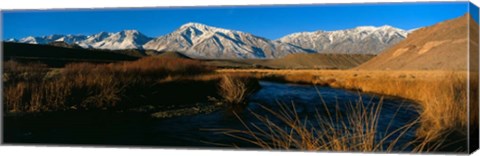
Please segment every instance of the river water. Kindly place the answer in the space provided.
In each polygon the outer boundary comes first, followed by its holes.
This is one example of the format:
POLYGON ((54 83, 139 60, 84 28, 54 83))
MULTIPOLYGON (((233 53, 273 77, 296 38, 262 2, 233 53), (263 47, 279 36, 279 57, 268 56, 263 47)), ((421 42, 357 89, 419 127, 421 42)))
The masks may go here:
MULTIPOLYGON (((169 147, 220 148, 225 147, 230 148, 234 146, 249 148, 255 148, 255 145, 224 134, 227 129, 246 130, 240 119, 251 129, 253 124, 263 129, 267 128, 263 122, 253 115, 267 116, 269 121, 282 128, 289 130, 288 126, 267 110, 280 113, 283 107, 295 111, 300 120, 310 127, 319 129, 319 118, 328 119, 328 115, 333 116, 338 112, 344 115, 356 108, 360 104, 368 108, 375 108, 380 103, 377 131, 378 139, 417 119, 418 115, 414 108, 414 103, 404 99, 393 97, 381 97, 377 95, 319 86, 278 83, 262 81, 260 84, 262 88, 257 92, 250 96, 248 106, 242 110, 234 112, 227 110, 221 110, 206 114, 201 114, 163 119, 155 119, 140 117, 136 114, 122 113, 94 113, 86 117, 65 118, 61 116, 76 116, 71 113, 65 114, 60 113, 44 116, 46 115, 23 117, 10 117, 4 118, 4 143, 23 144, 68 144, 118 146, 169 147)), ((415 126, 402 133, 398 132, 393 135, 392 139, 401 136, 397 149, 402 149, 401 145, 415 139, 415 126)), ((240 136, 249 138, 248 135, 237 134, 240 136)))

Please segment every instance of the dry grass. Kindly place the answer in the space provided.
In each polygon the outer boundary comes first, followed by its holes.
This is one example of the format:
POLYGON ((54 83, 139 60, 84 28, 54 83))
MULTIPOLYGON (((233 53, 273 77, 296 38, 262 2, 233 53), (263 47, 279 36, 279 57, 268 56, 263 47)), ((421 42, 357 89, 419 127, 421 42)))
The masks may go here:
POLYGON ((243 104, 246 102, 246 98, 252 93, 248 91, 248 89, 247 84, 243 81, 239 79, 235 79, 230 76, 225 75, 221 81, 219 85, 220 91, 219 95, 220 94, 223 100, 223 102, 234 105, 243 104))
MULTIPOLYGON (((443 78, 437 79, 424 79, 412 80, 392 79, 372 78, 368 80, 362 79, 351 79, 340 82, 336 82, 331 86, 353 89, 358 89, 365 92, 371 92, 402 97, 417 101, 420 105, 420 111, 421 125, 418 131, 418 135, 427 138, 436 139, 454 131, 462 133, 466 136, 468 123, 467 106, 467 96, 468 92, 466 75, 459 73, 444 73, 443 78)), ((458 139, 467 139, 467 137, 458 139)))
POLYGON ((9 112, 31 112, 52 111, 72 109, 94 109, 123 108, 127 105, 135 105, 134 101, 145 98, 150 90, 160 86, 159 81, 167 77, 175 76, 192 77, 204 74, 212 73, 213 69, 197 61, 182 59, 146 57, 137 61, 106 64, 76 63, 68 65, 61 69, 50 69, 43 65, 37 64, 21 64, 14 62, 4 62, 4 98, 5 110, 9 112))
POLYGON ((19 83, 14 86, 8 87, 7 87, 3 90, 4 94, 5 111, 6 110, 8 110, 12 112, 18 112, 22 110, 23 98, 24 93, 25 89, 25 83, 19 83))
POLYGON ((49 70, 45 64, 38 63, 22 64, 12 61, 7 61, 3 63, 3 73, 2 78, 4 83, 10 82, 15 83, 17 83, 21 81, 37 82, 42 80, 48 71, 49 70))
MULTIPOLYGON (((432 71, 357 71, 351 70, 345 71, 333 70, 329 71, 315 70, 222 70, 219 72, 232 73, 249 73, 253 76, 262 79, 279 80, 279 81, 308 83, 362 91, 401 97, 414 100, 419 103, 420 119, 420 126, 417 135, 428 140, 440 140, 452 133, 456 133, 460 141, 466 141, 467 137, 468 118, 467 109, 467 95, 469 91, 467 86, 468 82, 466 72, 432 71)), ((478 109, 476 113, 471 113, 473 118, 472 126, 478 126, 478 120, 475 115, 478 115, 478 109)), ((471 87, 470 94, 475 97, 479 94, 477 87, 471 87)), ((478 86, 478 79, 470 82, 470 86, 478 86)))
MULTIPOLYGON (((387 133, 388 129, 382 133, 378 126, 382 106, 382 102, 376 103, 364 103, 361 98, 355 103, 347 104, 344 110, 340 111, 338 102, 335 107, 335 111, 331 112, 327 103, 323 101, 323 108, 327 111, 321 113, 317 110, 314 117, 302 117, 298 115, 294 104, 290 105, 279 103, 280 110, 275 110, 262 106, 260 107, 272 115, 263 115, 250 111, 253 116, 260 121, 259 124, 250 123, 246 123, 239 117, 246 130, 222 130, 225 134, 241 140, 249 142, 262 148, 272 150, 276 149, 284 150, 331 151, 338 151, 343 152, 347 151, 360 152, 387 152, 412 150, 416 151, 421 149, 407 149, 412 147, 411 145, 418 144, 416 140, 406 143, 399 142, 405 135, 418 121, 413 121, 387 133)), ((428 149, 422 149, 423 152, 428 149)))
POLYGON ((227 113, 231 114, 236 112, 243 111, 247 105, 247 101, 248 97, 258 89, 259 89, 259 84, 257 80, 250 77, 243 76, 241 75, 217 74, 213 77, 221 77, 221 78, 218 84, 218 98, 214 97, 209 97, 209 100, 219 106, 223 106, 227 109, 227 113))

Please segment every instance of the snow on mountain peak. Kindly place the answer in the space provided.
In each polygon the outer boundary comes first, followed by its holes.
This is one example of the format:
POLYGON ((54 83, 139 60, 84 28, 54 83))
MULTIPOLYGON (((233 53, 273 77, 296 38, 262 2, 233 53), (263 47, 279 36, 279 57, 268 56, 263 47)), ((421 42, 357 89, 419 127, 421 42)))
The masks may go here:
POLYGON ((367 31, 373 31, 377 30, 377 27, 371 26, 361 26, 351 29, 352 30, 367 31))
POLYGON ((143 44, 144 44, 151 40, 152 39, 148 37, 136 30, 125 30, 115 33, 110 33, 102 32, 94 36, 93 40, 89 40, 85 43, 89 43, 87 44, 82 44, 85 45, 89 45, 93 48, 102 49, 142 49, 143 44))
POLYGON ((189 22, 184 24, 179 28, 194 27, 198 27, 196 28, 205 27, 211 27, 204 24, 195 22, 189 22))
POLYGON ((211 28, 215 29, 216 28, 199 23, 189 22, 191 23, 187 23, 180 26, 177 30, 178 31, 186 31, 190 30, 197 31, 210 31, 211 28))
POLYGON ((102 32, 104 31, 100 32, 96 34, 93 35, 96 36, 94 35, 98 36, 108 36, 114 34, 109 32, 102 32))
POLYGON ((181 32, 188 31, 192 31, 198 33, 209 33, 207 32, 213 33, 217 32, 226 33, 234 32, 235 33, 241 33, 238 31, 225 29, 212 26, 207 25, 200 23, 193 22, 189 22, 189 23, 184 24, 177 29, 177 31, 181 32))
POLYGON ((387 47, 388 47, 406 38, 408 33, 404 30, 387 25, 378 27, 372 26, 361 26, 351 29, 331 31, 321 31, 298 33, 288 35, 277 40, 297 46, 304 48, 312 49, 318 52, 325 53, 358 53, 377 54, 387 47))
POLYGON ((18 42, 17 39, 13 38, 9 38, 11 39, 7 39, 6 42, 18 42))
POLYGON ((388 25, 384 25, 379 27, 381 29, 390 29, 394 28, 397 29, 395 27, 388 25))
POLYGON ((152 40, 143 46, 146 49, 150 49, 160 51, 175 51, 182 52, 190 56, 208 58, 271 58, 283 56, 287 54, 301 52, 308 52, 305 50, 288 44, 275 42, 248 33, 209 26, 204 24, 196 23, 190 22, 192 23, 187 23, 181 26, 175 31, 171 33, 152 40))
POLYGON ((377 31, 406 31, 398 28, 395 28, 395 27, 388 25, 385 25, 377 27, 373 26, 360 26, 349 30, 364 31, 368 31, 372 32, 377 31))
POLYGON ((30 36, 23 38, 18 41, 22 43, 37 44, 43 44, 39 41, 38 41, 39 39, 35 37, 31 36, 30 36))
POLYGON ((142 34, 137 30, 124 30, 119 33, 122 33, 128 35, 144 35, 142 34))
POLYGON ((105 32, 101 32, 87 36, 83 35, 74 35, 70 34, 66 35, 52 35, 46 36, 36 37, 30 36, 21 39, 17 41, 21 43, 38 44, 46 44, 57 41, 62 41, 68 44, 76 44, 84 48, 109 49, 142 49, 143 44, 151 40, 152 38, 146 36, 136 30, 124 30, 119 32, 113 33, 105 32))

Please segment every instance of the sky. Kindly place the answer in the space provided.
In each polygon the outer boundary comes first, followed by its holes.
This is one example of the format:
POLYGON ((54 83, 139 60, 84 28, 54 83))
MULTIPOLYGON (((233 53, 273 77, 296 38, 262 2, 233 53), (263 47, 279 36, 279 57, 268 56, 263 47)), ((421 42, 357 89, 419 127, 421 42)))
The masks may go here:
POLYGON ((469 11, 472 17, 477 23, 478 25, 479 21, 479 10, 478 6, 474 5, 476 4, 470 3, 469 7, 469 11))
POLYGON ((442 2, 430 3, 424 2, 416 3, 381 3, 359 4, 327 4, 305 5, 249 6, 184 7, 143 8, 125 9, 94 9, 60 10, 14 10, 2 12, 3 20, 2 26, 4 39, 15 38, 21 38, 29 36, 39 36, 55 34, 80 34, 89 35, 101 32, 116 32, 124 30, 135 29, 150 37, 156 37, 170 33, 182 25, 189 22, 196 22, 217 27, 247 32, 270 39, 277 39, 290 33, 323 30, 330 31, 354 28, 358 26, 379 26, 388 25, 407 30, 432 25, 441 21, 461 16, 468 11, 468 2, 442 2))

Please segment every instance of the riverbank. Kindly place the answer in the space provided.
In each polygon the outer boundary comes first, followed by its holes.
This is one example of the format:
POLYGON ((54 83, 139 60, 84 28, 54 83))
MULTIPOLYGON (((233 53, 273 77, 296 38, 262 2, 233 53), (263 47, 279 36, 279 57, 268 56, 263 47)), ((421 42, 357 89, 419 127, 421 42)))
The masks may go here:
POLYGON ((240 85, 244 85, 248 91, 256 90, 259 83, 255 80, 247 77, 227 77, 222 74, 215 73, 212 67, 205 65, 198 61, 183 59, 150 57, 141 59, 136 61, 105 64, 79 63, 70 64, 62 68, 50 68, 43 64, 23 64, 15 62, 4 62, 3 82, 4 86, 4 113, 29 113, 71 111, 94 111, 98 110, 107 111, 133 111, 149 113, 162 112, 171 112, 161 116, 169 116, 183 112, 178 110, 197 107, 212 103, 211 98, 223 100, 221 86, 225 79, 232 79, 240 85))
MULTIPOLYGON (((466 72, 442 71, 370 71, 348 70, 272 70, 250 69, 241 70, 239 69, 223 69, 216 72, 243 75, 249 75, 259 79, 284 82, 321 85, 339 88, 396 96, 413 100, 419 102, 420 122, 420 127, 417 132, 417 136, 423 138, 428 142, 432 142, 440 140, 444 142, 456 142, 453 144, 463 145, 466 151, 467 140, 468 118, 467 107, 468 81, 466 72), (454 136, 449 139, 448 136, 454 136)), ((470 95, 478 95, 478 90, 471 90, 470 95)), ((478 85, 478 82, 472 81, 469 85, 478 85)), ((473 100, 479 100, 471 96, 470 102, 475 103, 473 100)), ((479 122, 476 120, 472 120, 471 125, 479 122)), ((471 119, 477 119, 474 115, 471 119)))
MULTIPOLYGON (((283 128, 292 128, 290 125, 263 108, 268 108, 277 112, 282 112, 285 107, 294 109, 297 118, 302 121, 307 121, 314 124, 308 127, 316 134, 308 137, 315 140, 319 133, 326 137, 345 139, 341 146, 349 151, 366 150, 372 151, 407 152, 411 150, 410 142, 415 139, 415 127, 409 128, 401 128, 415 119, 418 115, 410 106, 414 104, 404 99, 391 97, 382 97, 372 94, 367 94, 335 88, 262 81, 260 83, 261 89, 250 96, 246 108, 232 115, 228 109, 221 109, 208 113, 200 113, 189 115, 174 116, 166 118, 152 118, 149 113, 127 111, 121 112, 104 111, 100 110, 82 111, 28 113, 23 115, 17 113, 5 116, 6 136, 5 140, 9 143, 79 144, 95 144, 111 146, 122 145, 138 146, 201 147, 217 148, 222 147, 232 148, 236 147, 244 149, 249 148, 263 148, 257 144, 226 135, 225 133, 247 130, 242 121, 255 133, 268 132, 272 127, 275 133, 279 132, 273 124, 283 128), (355 126, 350 124, 345 128, 369 125, 376 122, 374 129, 366 135, 359 131, 352 131, 345 129, 338 129, 335 134, 349 134, 351 137, 341 137, 334 135, 328 135, 334 133, 325 125, 316 125, 322 123, 319 118, 326 119, 330 118, 327 112, 334 113, 333 117, 339 117, 354 121, 355 126), (372 119, 370 115, 365 118, 357 118, 349 115, 371 113, 370 108, 377 108, 381 110, 375 112, 376 120, 372 119), (359 143, 365 143, 362 147, 349 145, 348 141, 355 141, 359 143), (257 115, 268 117, 269 122, 259 119, 257 115), (369 142, 370 138, 379 142, 369 142), (257 131, 257 127, 263 129, 257 131), (291 100, 295 103, 290 105, 291 100), (355 136, 366 136, 361 138, 355 136), (368 146, 372 148, 364 148, 368 146)), ((318 142, 316 150, 327 151, 341 151, 341 149, 331 149, 323 142, 318 142)), ((296 146, 291 145, 288 149, 295 150, 307 149, 309 147, 300 145, 296 146)), ((264 142, 275 144, 275 138, 264 138, 264 142)), ((335 120, 334 124, 340 124, 343 122, 335 120)))

